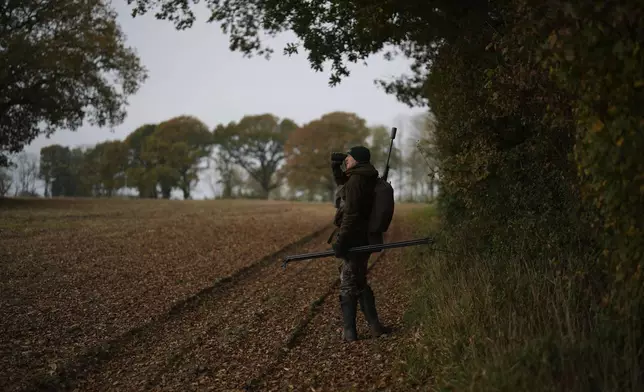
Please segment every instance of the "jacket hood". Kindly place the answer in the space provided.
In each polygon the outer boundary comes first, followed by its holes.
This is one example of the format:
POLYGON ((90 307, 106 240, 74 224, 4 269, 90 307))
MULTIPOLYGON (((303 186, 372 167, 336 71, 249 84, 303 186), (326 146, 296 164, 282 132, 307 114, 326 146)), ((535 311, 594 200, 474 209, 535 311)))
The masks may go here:
POLYGON ((358 175, 368 177, 376 177, 380 174, 371 163, 358 163, 357 165, 346 171, 346 175, 350 176, 354 175, 358 175))

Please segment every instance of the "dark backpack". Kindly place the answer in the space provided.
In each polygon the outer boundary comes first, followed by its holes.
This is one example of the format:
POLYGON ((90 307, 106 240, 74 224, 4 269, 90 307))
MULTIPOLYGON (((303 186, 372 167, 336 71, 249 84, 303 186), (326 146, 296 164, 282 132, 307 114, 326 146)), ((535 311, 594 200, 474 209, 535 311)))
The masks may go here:
POLYGON ((387 232, 388 229, 393 217, 394 211, 394 190, 390 183, 381 178, 378 178, 375 188, 374 200, 369 222, 369 233, 381 234, 387 232))

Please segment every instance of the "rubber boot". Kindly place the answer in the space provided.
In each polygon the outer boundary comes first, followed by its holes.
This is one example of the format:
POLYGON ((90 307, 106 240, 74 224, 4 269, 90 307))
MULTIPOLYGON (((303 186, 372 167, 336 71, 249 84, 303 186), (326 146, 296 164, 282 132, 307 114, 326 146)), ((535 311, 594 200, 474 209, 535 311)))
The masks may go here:
POLYGON ((382 325, 379 320, 375 305, 375 298, 372 289, 367 285, 361 294, 360 299, 360 306, 365 318, 369 325, 372 336, 378 337, 384 334, 390 333, 390 330, 382 325))
POLYGON ((347 296, 340 295, 340 301, 342 313, 343 321, 343 340, 348 341, 353 341, 357 340, 356 320, 357 304, 357 300, 355 297, 347 296))

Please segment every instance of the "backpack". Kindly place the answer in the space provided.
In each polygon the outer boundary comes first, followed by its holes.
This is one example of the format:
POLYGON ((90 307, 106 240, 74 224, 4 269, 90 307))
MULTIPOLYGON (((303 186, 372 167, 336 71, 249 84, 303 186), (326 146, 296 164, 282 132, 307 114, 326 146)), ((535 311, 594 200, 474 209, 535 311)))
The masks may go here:
POLYGON ((390 183, 382 178, 378 178, 374 192, 375 192, 373 204, 369 222, 369 232, 380 234, 387 232, 388 229, 393 217, 394 211, 394 190, 390 183))
MULTIPOLYGON (((384 241, 383 235, 388 229, 392 220, 394 212, 394 190, 390 183, 385 180, 380 176, 375 184, 374 193, 374 198, 368 224, 368 232, 369 244, 382 244, 384 241)), ((336 212, 334 219, 334 223, 336 227, 340 227, 343 213, 341 198, 342 197, 343 185, 336 190, 335 200, 336 212)), ((335 234, 335 230, 326 242, 330 244, 335 234)), ((378 253, 381 251, 377 251, 373 253, 378 253)))

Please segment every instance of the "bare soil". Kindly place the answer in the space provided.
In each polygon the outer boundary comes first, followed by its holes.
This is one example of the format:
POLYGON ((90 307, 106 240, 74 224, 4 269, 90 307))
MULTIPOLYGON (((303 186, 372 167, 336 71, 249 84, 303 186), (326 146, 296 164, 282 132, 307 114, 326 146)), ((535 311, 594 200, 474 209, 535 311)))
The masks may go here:
MULTIPOLYGON (((340 341, 341 322, 337 297, 338 260, 331 258, 294 262, 281 269, 281 256, 327 249, 333 210, 329 205, 281 202, 229 201, 50 200, 44 201, 12 201, 0 205, 0 306, 3 316, 0 322, 0 389, 6 390, 176 390, 401 390, 402 375, 397 373, 397 362, 408 335, 402 327, 402 317, 407 301, 406 276, 397 249, 372 256, 370 279, 382 320, 395 329, 392 335, 370 340, 362 314, 358 315, 359 333, 364 339, 349 345, 340 341)), ((413 208, 401 206, 386 240, 393 241, 409 237, 403 218, 413 208)))

